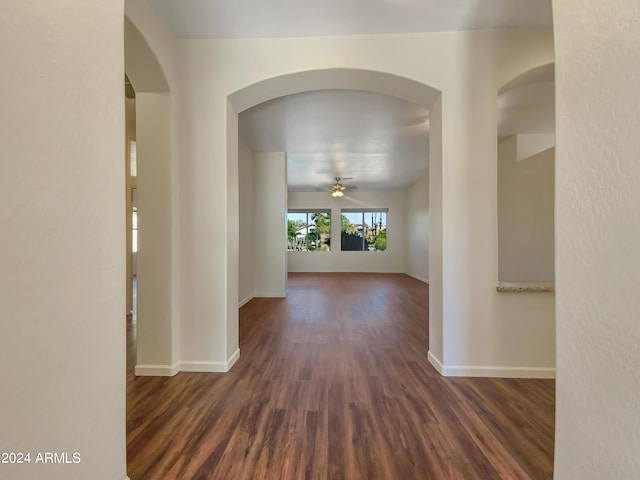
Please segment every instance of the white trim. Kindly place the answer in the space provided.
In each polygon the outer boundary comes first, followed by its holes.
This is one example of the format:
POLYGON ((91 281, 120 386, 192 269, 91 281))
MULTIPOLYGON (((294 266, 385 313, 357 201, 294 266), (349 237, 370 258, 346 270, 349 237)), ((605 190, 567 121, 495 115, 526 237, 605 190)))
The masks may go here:
POLYGON ((441 375, 443 375, 443 366, 439 359, 429 350, 428 353, 428 360, 441 375))
POLYGON ((229 358, 227 361, 223 362, 189 361, 185 361, 177 363, 172 366, 166 365, 135 365, 135 376, 173 376, 182 371, 187 372, 211 372, 224 373, 229 371, 239 358, 240 352, 239 347, 229 358))
POLYGON ((240 352, 239 347, 226 362, 190 361, 180 363, 180 371, 189 372, 207 372, 224 373, 229 371, 239 358, 240 352))
POLYGON ((548 379, 555 379, 556 368, 540 367, 508 367, 486 366, 466 366, 455 365, 453 366, 443 366, 442 374, 445 376, 458 377, 484 377, 507 378, 525 378, 548 379))
POLYGON ((547 379, 554 379, 556 375, 556 369, 547 367, 511 367, 489 366, 466 366, 462 365, 444 366, 429 350, 428 355, 428 359, 440 374, 446 377, 483 377, 506 378, 524 378, 547 379))
POLYGON ((420 281, 424 283, 429 284, 429 282, 428 278, 420 277, 422 276, 417 275, 407 272, 405 272, 405 274, 420 281))
POLYGON ((254 298, 286 298, 286 292, 282 293, 283 292, 277 292, 275 293, 272 292, 268 293, 255 293, 253 297, 254 298))
POLYGON ((254 298, 254 296, 252 295, 250 295, 243 300, 239 302, 238 308, 240 308, 246 304, 254 298))
POLYGON ((177 363, 173 365, 136 365, 134 370, 135 376, 173 376, 177 374, 180 370, 180 365, 181 364, 177 363))
POLYGON ((238 347, 236 350, 227 361, 227 365, 228 365, 227 371, 229 371, 237 361, 239 359, 240 355, 240 350, 238 347))

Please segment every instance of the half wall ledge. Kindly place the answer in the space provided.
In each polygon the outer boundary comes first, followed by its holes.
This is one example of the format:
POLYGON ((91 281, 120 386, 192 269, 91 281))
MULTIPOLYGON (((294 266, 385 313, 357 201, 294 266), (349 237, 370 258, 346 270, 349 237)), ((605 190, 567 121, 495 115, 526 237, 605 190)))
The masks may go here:
POLYGON ((498 282, 496 289, 498 292, 507 293, 555 293, 555 282, 498 282))

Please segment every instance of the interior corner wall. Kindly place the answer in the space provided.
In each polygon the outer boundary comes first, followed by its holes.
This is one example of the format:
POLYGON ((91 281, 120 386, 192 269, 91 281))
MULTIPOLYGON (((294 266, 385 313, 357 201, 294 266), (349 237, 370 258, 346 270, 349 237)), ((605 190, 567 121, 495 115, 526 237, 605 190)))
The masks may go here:
POLYGON ((511 136, 498 144, 498 211, 499 281, 554 281, 554 167, 555 149, 551 148, 523 160, 517 162, 517 136, 511 136))
POLYGON ((254 182, 254 228, 253 235, 254 257, 254 297, 286 297, 287 279, 287 261, 286 257, 287 233, 286 224, 287 194, 286 155, 282 152, 254 152, 253 156, 254 182))
POLYGON ((427 174, 409 187, 406 194, 406 232, 407 244, 405 256, 406 273, 426 283, 430 282, 429 281, 429 179, 427 174))
POLYGON ((289 272, 359 272, 382 273, 405 273, 405 256, 407 228, 405 218, 405 191, 376 191, 372 192, 349 190, 348 186, 343 198, 334 198, 328 192, 289 192, 288 209, 330 209, 332 214, 331 231, 331 251, 293 251, 287 252, 289 272), (378 252, 340 251, 341 230, 341 208, 388 208, 387 221, 387 250, 378 252))
POLYGON ((172 321, 172 227, 171 98, 168 94, 138 93, 136 97, 137 153, 138 176, 137 193, 138 208, 137 327, 137 355, 136 374, 175 374, 177 358, 173 348, 174 327, 172 321))
POLYGON ((31 452, 31 464, 1 464, 0 476, 17 480, 44 478, 51 480, 122 480, 126 477, 125 387, 126 355, 125 332, 125 255, 124 136, 123 1, 64 3, 24 0, 4 0, 0 17, 1 97, 0 134, 0 213, 3 231, 0 241, 0 317, 3 323, 0 338, 0 376, 2 380, 2 407, 0 411, 0 452, 31 452), (35 452, 79 452, 80 464, 35 464, 35 452))
POLYGON ((640 49, 640 3, 635 0, 620 0, 612 3, 595 0, 564 0, 553 2, 555 30, 557 99, 556 196, 556 262, 558 358, 554 479, 560 480, 614 478, 628 480, 640 478, 640 437, 638 430, 640 379, 640 332, 639 313, 640 257, 638 253, 638 239, 640 235, 640 118, 638 114, 640 71, 637 53, 640 49))
POLYGON ((253 169, 253 151, 239 138, 238 155, 239 187, 239 283, 238 305, 241 306, 253 298, 254 286, 254 204, 253 184, 254 180, 253 169))

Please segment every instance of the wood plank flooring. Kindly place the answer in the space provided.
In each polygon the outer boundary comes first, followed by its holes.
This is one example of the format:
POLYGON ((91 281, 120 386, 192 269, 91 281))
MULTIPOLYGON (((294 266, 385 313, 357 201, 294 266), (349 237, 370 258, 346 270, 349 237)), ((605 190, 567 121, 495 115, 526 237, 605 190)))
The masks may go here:
POLYGON ((132 480, 244 479, 307 480, 552 479, 554 436, 554 381, 548 380, 442 378, 428 362, 428 286, 402 274, 290 274, 287 299, 254 299, 240 310, 240 359, 228 374, 180 373, 174 377, 134 377, 135 337, 129 328, 127 407, 127 440, 128 474, 132 480))

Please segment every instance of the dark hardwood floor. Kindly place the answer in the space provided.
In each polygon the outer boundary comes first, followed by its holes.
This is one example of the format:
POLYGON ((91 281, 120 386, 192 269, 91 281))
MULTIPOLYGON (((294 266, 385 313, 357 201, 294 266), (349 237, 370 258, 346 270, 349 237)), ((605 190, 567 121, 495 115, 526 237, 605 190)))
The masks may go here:
POLYGON ((290 274, 287 299, 254 299, 240 310, 240 359, 228 374, 180 373, 174 377, 134 377, 135 339, 129 328, 127 407, 127 441, 128 473, 131 480, 246 479, 406 480, 451 479, 552 479, 554 437, 554 381, 548 380, 442 378, 428 362, 428 286, 401 274, 290 274))

